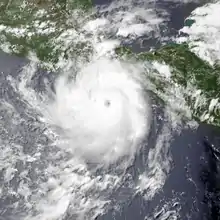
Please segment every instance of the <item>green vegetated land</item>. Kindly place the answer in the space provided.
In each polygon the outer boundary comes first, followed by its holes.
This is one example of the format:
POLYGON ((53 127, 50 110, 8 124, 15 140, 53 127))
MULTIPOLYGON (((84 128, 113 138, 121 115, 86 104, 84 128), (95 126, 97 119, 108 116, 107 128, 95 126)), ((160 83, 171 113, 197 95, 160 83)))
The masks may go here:
MULTIPOLYGON (((71 42, 67 45, 64 45, 65 41, 65 35, 63 40, 57 41, 65 31, 75 29, 77 32, 77 26, 80 25, 77 20, 72 19, 74 23, 67 22, 74 13, 74 9, 79 9, 81 17, 85 17, 90 13, 86 13, 92 8, 92 0, 2 0, 0 3, 0 49, 12 53, 22 56, 27 56, 30 51, 34 52, 40 61, 54 64, 58 62, 60 55, 67 59, 74 57, 74 54, 80 55, 86 48, 86 52, 91 49, 88 42, 71 42)), ((212 66, 207 63, 191 52, 187 44, 170 44, 154 51, 135 54, 127 47, 120 47, 115 50, 118 55, 127 59, 134 59, 151 62, 156 61, 167 64, 171 67, 171 79, 167 81, 162 77, 154 77, 154 73, 149 77, 159 91, 163 92, 163 90, 175 83, 187 89, 184 96, 193 113, 195 119, 220 126, 220 104, 218 99, 220 96, 220 66, 216 65, 212 66), (193 88, 200 92, 196 96, 189 88, 193 88)), ((195 21, 191 21, 184 25, 190 25, 195 21)))
POLYGON ((150 76, 150 78, 154 83, 158 90, 162 91, 167 88, 173 83, 177 84, 181 86, 186 89, 185 98, 193 113, 194 118, 200 121, 204 121, 208 123, 220 126, 220 106, 219 102, 220 94, 220 66, 216 64, 217 65, 212 66, 208 63, 201 59, 191 51, 188 45, 184 43, 185 44, 171 44, 163 46, 159 49, 152 52, 143 52, 138 54, 134 54, 129 48, 125 47, 120 47, 116 49, 116 53, 120 56, 126 57, 126 59, 133 59, 135 56, 135 59, 143 61, 157 61, 160 63, 165 63, 171 67, 171 80, 166 81, 161 77, 154 78, 154 75, 150 76), (197 89, 197 95, 192 93, 197 89), (197 98, 200 97, 200 100, 197 98))
POLYGON ((80 10, 81 15, 92 7, 92 0, 15 0, 2 0, 0 3, 0 48, 3 50, 17 55, 26 56, 30 51, 34 52, 40 61, 53 63, 57 62, 61 53, 67 56, 70 52, 79 53, 76 48, 80 48, 84 45, 75 45, 75 50, 71 51, 66 51, 70 48, 63 47, 62 43, 55 48, 54 45, 59 37, 65 30, 72 29, 73 25, 76 30, 78 24, 76 19, 74 24, 68 23, 67 20, 71 16, 74 9, 80 10))

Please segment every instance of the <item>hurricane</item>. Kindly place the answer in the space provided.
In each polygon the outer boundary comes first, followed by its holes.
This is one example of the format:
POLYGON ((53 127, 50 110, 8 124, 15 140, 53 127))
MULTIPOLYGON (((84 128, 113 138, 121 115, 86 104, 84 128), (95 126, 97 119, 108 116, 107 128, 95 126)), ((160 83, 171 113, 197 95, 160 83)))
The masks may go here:
MULTIPOLYGON (((12 91, 19 95, 22 101, 18 106, 22 112, 19 114, 15 108, 8 104, 5 110, 7 115, 11 114, 18 115, 20 125, 29 131, 28 139, 33 135, 37 137, 27 148, 16 142, 10 147, 7 139, 3 141, 2 149, 3 155, 2 161, 6 161, 9 154, 18 154, 17 157, 12 157, 8 162, 15 165, 13 169, 9 169, 7 163, 1 164, 7 171, 5 175, 9 182, 13 179, 19 181, 15 174, 25 177, 25 181, 21 181, 17 190, 13 184, 9 188, 17 197, 13 198, 6 187, 2 198, 13 200, 19 211, 14 213, 14 208, 10 214, 10 219, 59 219, 63 218, 80 219, 93 219, 104 214, 111 209, 117 212, 120 204, 126 203, 134 196, 144 193, 147 200, 151 199, 163 185, 170 167, 169 145, 171 130, 169 119, 166 115, 166 110, 161 110, 157 117, 164 117, 164 121, 159 128, 156 122, 160 120, 155 116, 155 101, 150 95, 146 81, 147 77, 143 69, 147 67, 141 63, 127 63, 118 59, 107 57, 95 58, 85 65, 80 64, 76 70, 72 68, 55 76, 52 72, 47 75, 39 73, 38 63, 32 62, 22 68, 16 78, 8 76, 12 91), (17 168, 19 162, 27 171, 23 171, 17 168), (138 169, 132 168, 135 163, 140 164, 138 169), (152 130, 158 129, 156 134, 152 135, 152 130), (41 86, 37 83, 40 78, 41 86), (17 203, 16 198, 20 199, 17 203)), ((11 127, 16 127, 12 123, 11 127)))
POLYGON ((90 161, 107 164, 112 163, 125 157, 133 157, 135 152, 140 148, 141 142, 148 132, 151 121, 150 110, 145 92, 141 84, 140 73, 141 69, 137 67, 127 64, 123 64, 116 60, 99 59, 89 64, 79 72, 72 81, 68 81, 68 78, 62 77, 57 80, 55 87, 54 101, 47 106, 49 115, 52 124, 61 128, 69 143, 66 149, 72 151, 73 154, 78 154, 90 161))

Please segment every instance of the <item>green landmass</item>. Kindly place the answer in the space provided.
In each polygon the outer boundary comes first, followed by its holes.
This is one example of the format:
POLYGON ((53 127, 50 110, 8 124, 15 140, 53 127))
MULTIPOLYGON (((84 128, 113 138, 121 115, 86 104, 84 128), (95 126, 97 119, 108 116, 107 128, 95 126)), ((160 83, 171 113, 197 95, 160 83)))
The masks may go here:
POLYGON ((73 10, 77 9, 82 17, 92 8, 92 0, 15 0, 2 0, 0 3, 0 47, 3 51, 12 53, 21 56, 27 56, 30 51, 35 53, 39 60, 43 62, 54 63, 58 62, 59 56, 63 53, 66 57, 78 52, 77 48, 82 49, 82 45, 75 45, 74 50, 67 47, 63 47, 62 42, 57 42, 61 34, 66 30, 75 28, 76 31, 79 24, 77 20, 73 18, 74 25, 67 22, 73 11, 73 10), (54 47, 55 44, 59 46, 54 47))
POLYGON ((127 47, 120 47, 116 48, 116 53, 121 57, 128 59, 133 59, 134 57, 138 60, 151 62, 156 61, 160 63, 165 63, 171 67, 171 75, 170 80, 166 80, 162 77, 157 77, 153 74, 149 77, 153 82, 157 89, 162 92, 174 84, 174 83, 185 88, 185 92, 184 96, 193 113, 193 117, 197 120, 220 126, 220 104, 219 100, 220 94, 220 66, 217 64, 213 66, 198 57, 197 55, 190 51, 189 45, 185 44, 171 44, 164 46, 157 50, 149 52, 144 52, 136 54, 132 52, 132 50, 127 47), (193 94, 194 90, 197 90, 198 94, 197 95, 193 94), (198 97, 203 97, 200 101, 198 97))

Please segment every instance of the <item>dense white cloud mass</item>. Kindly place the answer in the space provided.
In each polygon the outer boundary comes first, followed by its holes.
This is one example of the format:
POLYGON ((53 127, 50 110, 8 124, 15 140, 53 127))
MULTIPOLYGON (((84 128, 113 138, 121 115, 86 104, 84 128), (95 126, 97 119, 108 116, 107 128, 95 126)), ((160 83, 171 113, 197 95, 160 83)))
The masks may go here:
POLYGON ((137 148, 140 147, 141 140, 146 136, 149 126, 151 120, 150 111, 140 80, 140 73, 141 69, 132 65, 120 63, 119 61, 106 59, 102 58, 90 63, 77 74, 74 80, 69 82, 67 77, 63 76, 58 79, 55 86, 55 100, 48 106, 49 112, 49 117, 54 125, 60 127, 68 140, 67 150, 70 150, 76 154, 80 154, 88 160, 93 161, 106 163, 113 162, 124 156, 133 156, 137 148))
POLYGON ((220 22, 217 20, 219 19, 220 3, 219 1, 207 4, 201 7, 196 8, 187 19, 192 21, 192 25, 184 26, 180 31, 189 35, 188 37, 183 37, 176 40, 180 42, 187 41, 190 45, 194 46, 192 49, 195 53, 203 59, 208 61, 210 64, 214 64, 215 62, 220 60, 220 22))

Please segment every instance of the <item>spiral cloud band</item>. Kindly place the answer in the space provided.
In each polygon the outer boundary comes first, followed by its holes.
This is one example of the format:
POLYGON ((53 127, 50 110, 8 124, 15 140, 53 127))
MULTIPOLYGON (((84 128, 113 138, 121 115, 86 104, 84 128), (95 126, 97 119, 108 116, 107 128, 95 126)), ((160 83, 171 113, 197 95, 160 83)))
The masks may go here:
POLYGON ((79 155, 87 160, 95 162, 110 163, 114 162, 121 157, 132 156, 139 146, 141 141, 147 133, 150 116, 147 103, 142 88, 140 81, 140 68, 135 67, 130 65, 121 63, 116 61, 103 58, 90 63, 90 64, 82 69, 76 76, 74 81, 68 82, 67 77, 61 76, 56 83, 55 88, 55 99, 48 107, 51 121, 55 125, 60 127, 68 141, 68 150, 71 150, 75 155, 79 155))

